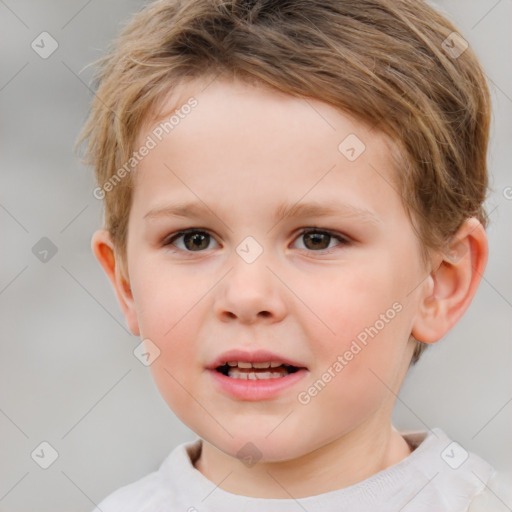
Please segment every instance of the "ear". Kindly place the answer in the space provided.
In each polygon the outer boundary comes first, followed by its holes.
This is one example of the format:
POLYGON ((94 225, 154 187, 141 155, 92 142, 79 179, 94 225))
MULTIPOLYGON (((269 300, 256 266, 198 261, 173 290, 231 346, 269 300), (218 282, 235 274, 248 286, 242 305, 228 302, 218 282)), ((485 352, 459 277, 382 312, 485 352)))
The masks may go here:
POLYGON ((475 218, 469 218, 461 227, 445 247, 438 255, 437 261, 440 265, 428 276, 426 284, 423 288, 424 292, 411 334, 418 340, 425 343, 433 343, 438 341, 457 323, 469 306, 476 292, 487 262, 488 251, 487 236, 481 223, 475 218))
POLYGON ((140 332, 137 318, 135 305, 129 282, 123 274, 120 256, 116 254, 110 233, 106 230, 100 230, 94 233, 91 244, 93 252, 107 275, 113 287, 130 331, 135 335, 139 336, 140 332))

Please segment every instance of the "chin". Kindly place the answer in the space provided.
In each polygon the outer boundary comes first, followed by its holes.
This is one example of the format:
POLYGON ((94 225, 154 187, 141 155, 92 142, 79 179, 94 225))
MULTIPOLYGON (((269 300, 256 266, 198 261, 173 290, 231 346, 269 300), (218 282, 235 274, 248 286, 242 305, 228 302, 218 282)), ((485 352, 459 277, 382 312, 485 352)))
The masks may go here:
POLYGON ((294 438, 289 432, 283 432, 280 436, 273 433, 268 437, 260 431, 253 433, 246 431, 237 435, 233 432, 233 438, 223 435, 220 439, 219 437, 199 435, 219 450, 231 457, 239 459, 249 466, 257 462, 281 462, 297 458, 308 453, 314 449, 304 445, 299 445, 289 440, 294 438))

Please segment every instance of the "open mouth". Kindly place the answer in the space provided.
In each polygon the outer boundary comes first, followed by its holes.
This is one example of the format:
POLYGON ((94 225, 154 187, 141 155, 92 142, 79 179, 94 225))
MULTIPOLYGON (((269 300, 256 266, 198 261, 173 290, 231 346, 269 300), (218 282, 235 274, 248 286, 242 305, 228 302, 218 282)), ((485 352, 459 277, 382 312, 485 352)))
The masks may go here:
POLYGON ((256 380, 273 379, 285 377, 290 374, 297 372, 300 368, 290 365, 277 362, 265 362, 255 363, 232 361, 234 362, 228 362, 215 368, 216 371, 230 378, 245 380, 256 380))

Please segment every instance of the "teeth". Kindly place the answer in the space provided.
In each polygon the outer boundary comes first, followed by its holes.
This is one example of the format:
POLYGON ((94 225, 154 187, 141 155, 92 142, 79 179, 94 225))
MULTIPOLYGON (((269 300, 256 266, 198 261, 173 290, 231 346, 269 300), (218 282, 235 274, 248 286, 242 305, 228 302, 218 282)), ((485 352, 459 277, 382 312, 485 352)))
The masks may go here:
POLYGON ((258 362, 260 363, 255 362, 251 365, 255 368, 269 368, 270 366, 270 362, 258 362))
POLYGON ((288 370, 291 366, 278 361, 254 362, 254 363, 243 361, 229 361, 224 364, 228 366, 227 377, 245 380, 257 380, 272 379, 284 377, 292 373, 288 370), (252 368, 256 371, 251 371, 252 368), (263 371, 267 369, 269 371, 263 371))
POLYGON ((239 371, 233 368, 229 370, 228 376, 231 378, 246 380, 261 380, 275 378, 279 378, 288 375, 288 372, 247 372, 239 371))
POLYGON ((280 362, 253 362, 255 363, 245 362, 231 361, 226 363, 231 367, 248 368, 252 367, 262 369, 271 367, 274 368, 281 366, 288 366, 280 362))

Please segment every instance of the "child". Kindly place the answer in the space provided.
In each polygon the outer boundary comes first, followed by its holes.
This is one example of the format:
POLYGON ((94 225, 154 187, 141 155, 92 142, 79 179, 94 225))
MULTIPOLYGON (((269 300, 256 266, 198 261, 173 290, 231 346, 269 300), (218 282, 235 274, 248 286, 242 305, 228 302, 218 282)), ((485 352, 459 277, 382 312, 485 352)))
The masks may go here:
POLYGON ((97 511, 374 511, 432 512, 500 509, 494 469, 453 441, 440 429, 413 434, 396 431, 391 422, 393 406, 409 366, 415 363, 428 345, 441 339, 467 311, 488 261, 484 202, 487 190, 486 156, 490 121, 490 97, 479 61, 453 25, 427 4, 416 0, 259 0, 160 0, 145 7, 126 27, 97 74, 98 89, 83 136, 98 183, 93 195, 105 201, 105 228, 93 235, 93 250, 112 283, 131 332, 143 339, 144 355, 164 400, 199 439, 176 447, 156 472, 111 494, 98 505, 97 511))

